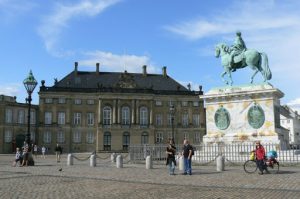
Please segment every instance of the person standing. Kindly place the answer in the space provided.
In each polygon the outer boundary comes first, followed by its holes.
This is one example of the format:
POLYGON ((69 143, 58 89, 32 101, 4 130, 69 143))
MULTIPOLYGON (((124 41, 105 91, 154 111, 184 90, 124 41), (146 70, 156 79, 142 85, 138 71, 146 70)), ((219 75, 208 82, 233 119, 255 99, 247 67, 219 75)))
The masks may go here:
POLYGON ((17 165, 18 161, 21 167, 22 161, 22 154, 19 148, 16 148, 15 160, 14 161, 12 166, 14 167, 17 165))
POLYGON ((256 149, 254 150, 256 158, 256 162, 257 166, 259 169, 259 174, 262 175, 263 175, 263 172, 265 169, 268 174, 268 171, 265 164, 265 155, 266 155, 264 147, 261 145, 260 141, 257 141, 256 144, 256 149))
POLYGON ((169 139, 169 143, 166 150, 167 156, 167 160, 166 165, 169 165, 169 175, 175 175, 174 171, 175 171, 176 162, 175 157, 176 152, 176 148, 174 144, 174 140, 173 139, 169 139))
POLYGON ((28 166, 29 156, 28 145, 26 145, 23 150, 23 159, 21 167, 22 166, 28 166))
POLYGON ((34 145, 33 150, 35 158, 37 158, 38 154, 38 146, 36 145, 34 145))
POLYGON ((45 155, 46 149, 44 145, 41 150, 42 150, 42 156, 45 160, 45 155))
POLYGON ((183 145, 184 143, 183 149, 182 156, 183 154, 184 162, 184 171, 183 175, 188 175, 186 174, 192 175, 192 170, 191 163, 192 165, 191 159, 192 161, 192 155, 193 149, 191 145, 190 145, 188 140, 186 139, 185 138, 183 145))
POLYGON ((56 158, 57 162, 60 162, 60 157, 62 153, 62 149, 60 145, 58 143, 56 147, 55 146, 56 158))

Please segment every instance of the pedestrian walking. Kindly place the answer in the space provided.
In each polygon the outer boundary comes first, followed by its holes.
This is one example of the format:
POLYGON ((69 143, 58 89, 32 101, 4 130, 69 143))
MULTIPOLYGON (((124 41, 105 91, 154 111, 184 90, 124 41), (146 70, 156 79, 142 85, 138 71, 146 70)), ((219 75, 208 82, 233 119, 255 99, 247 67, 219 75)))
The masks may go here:
POLYGON ((14 168, 16 166, 19 161, 19 163, 20 167, 21 166, 23 158, 22 157, 22 153, 19 148, 16 148, 15 160, 14 161, 12 165, 14 168))
POLYGON ((42 156, 45 160, 46 147, 44 145, 41 150, 42 150, 42 156))
POLYGON ((56 158, 57 162, 60 162, 60 157, 62 153, 62 149, 60 145, 58 143, 56 147, 55 146, 56 158))
POLYGON ((35 145, 34 144, 33 151, 35 158, 37 158, 38 154, 38 147, 39 146, 35 145))
POLYGON ((191 145, 190 145, 188 140, 186 139, 185 138, 183 145, 184 143, 183 149, 182 156, 183 154, 184 162, 184 171, 183 175, 188 175, 186 174, 192 175, 192 165, 191 167, 192 161, 191 163, 192 157, 193 149, 191 145))
POLYGON ((169 175, 175 175, 175 174, 174 170, 175 172, 176 163, 175 156, 176 152, 176 148, 174 142, 174 140, 173 139, 169 139, 169 143, 166 149, 167 158, 166 165, 170 166, 169 167, 169 175))
POLYGON ((23 153, 23 159, 21 167, 22 166, 28 166, 29 156, 28 146, 27 144, 24 148, 23 153))

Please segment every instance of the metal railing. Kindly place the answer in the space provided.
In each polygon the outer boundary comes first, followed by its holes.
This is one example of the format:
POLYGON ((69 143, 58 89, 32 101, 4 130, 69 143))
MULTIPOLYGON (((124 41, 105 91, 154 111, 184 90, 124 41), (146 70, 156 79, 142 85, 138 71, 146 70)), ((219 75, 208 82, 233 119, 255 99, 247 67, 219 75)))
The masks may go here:
MULTIPOLYGON (((207 144, 193 145, 194 151, 194 155, 192 159, 194 163, 204 164, 208 164, 212 162, 220 155, 225 156, 225 161, 233 163, 242 163, 249 159, 250 152, 255 149, 255 144, 248 143, 230 144, 217 143, 215 144, 207 144)), ((133 163, 144 161, 148 155, 151 155, 153 161, 158 161, 158 164, 163 164, 166 159, 166 149, 167 145, 163 144, 159 144, 155 145, 129 145, 129 151, 130 161, 133 163)), ((300 146, 284 150, 282 150, 278 144, 262 144, 267 152, 273 150, 277 151, 278 157, 279 162, 284 163, 289 163, 296 164, 300 163, 300 146)), ((182 145, 176 146, 177 150, 177 158, 179 157, 182 151, 182 145)))

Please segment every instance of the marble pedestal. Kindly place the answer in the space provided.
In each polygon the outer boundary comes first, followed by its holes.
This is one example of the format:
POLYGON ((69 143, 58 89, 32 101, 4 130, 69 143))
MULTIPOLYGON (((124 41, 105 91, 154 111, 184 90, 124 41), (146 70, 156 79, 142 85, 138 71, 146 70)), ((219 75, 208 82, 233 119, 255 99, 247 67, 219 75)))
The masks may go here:
POLYGON ((275 88, 269 83, 264 83, 262 84, 255 84, 235 86, 229 86, 214 88, 212 89, 204 95, 199 97, 204 99, 206 108, 206 117, 207 133, 203 139, 204 143, 217 143, 221 142, 226 144, 235 143, 252 143, 258 140, 264 143, 280 144, 282 147, 288 143, 288 132, 280 127, 280 100, 284 95, 279 89, 275 88))

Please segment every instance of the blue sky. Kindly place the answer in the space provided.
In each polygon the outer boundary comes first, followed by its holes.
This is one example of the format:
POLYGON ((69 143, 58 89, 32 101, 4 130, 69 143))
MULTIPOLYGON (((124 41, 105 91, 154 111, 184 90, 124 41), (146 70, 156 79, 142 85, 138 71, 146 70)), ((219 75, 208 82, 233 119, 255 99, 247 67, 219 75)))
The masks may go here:
MULTIPOLYGON (((75 61, 79 61, 79 70, 88 71, 94 71, 96 62, 100 62, 100 71, 115 71, 142 72, 142 65, 147 65, 148 73, 161 73, 162 66, 167 66, 168 74, 184 85, 191 83, 193 89, 198 90, 199 85, 203 86, 204 91, 224 85, 220 77, 222 71, 221 60, 214 57, 214 47, 217 43, 224 42, 231 46, 237 30, 241 31, 244 40, 248 48, 256 49, 267 53, 273 77, 270 83, 285 93, 285 97, 281 100, 282 104, 288 104, 295 108, 300 108, 300 92, 298 88, 300 81, 298 73, 300 52, 300 1, 294 0, 254 0, 250 1, 220 0, 192 0, 186 1, 176 0, 86 0, 0 0, 0 65, 2 73, 0 80, 0 94, 16 96, 19 102, 25 102, 26 92, 22 83, 31 69, 40 86, 40 80, 46 80, 46 86, 52 86, 55 78, 59 80, 73 70, 75 61)), ((251 69, 239 70, 233 74, 234 85, 249 83, 251 69)), ((34 94, 34 103, 38 103, 38 87, 34 94)), ((257 75, 254 82, 258 83, 262 81, 261 73, 257 75)))

